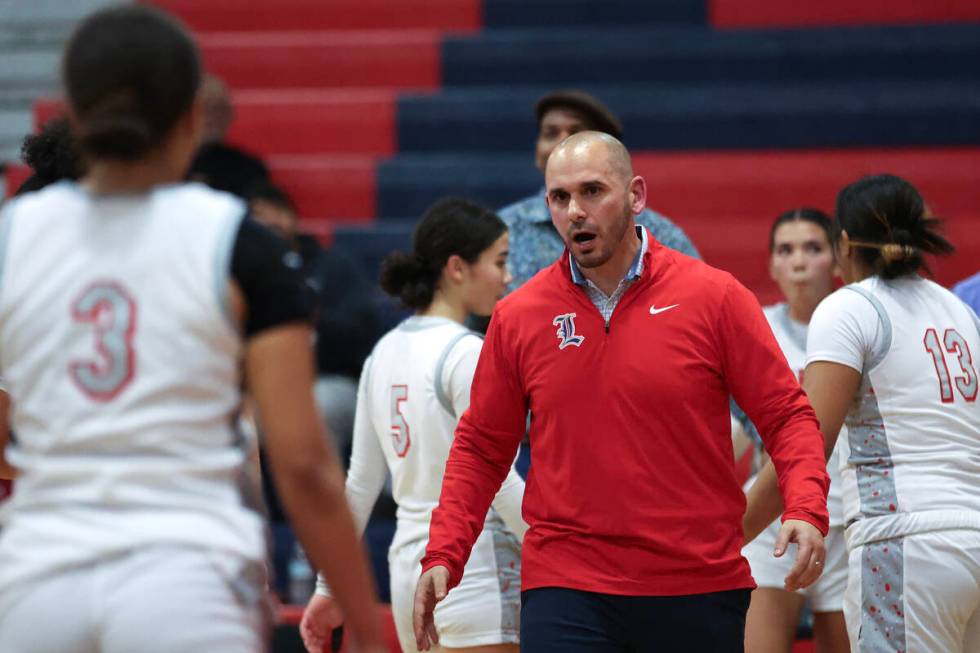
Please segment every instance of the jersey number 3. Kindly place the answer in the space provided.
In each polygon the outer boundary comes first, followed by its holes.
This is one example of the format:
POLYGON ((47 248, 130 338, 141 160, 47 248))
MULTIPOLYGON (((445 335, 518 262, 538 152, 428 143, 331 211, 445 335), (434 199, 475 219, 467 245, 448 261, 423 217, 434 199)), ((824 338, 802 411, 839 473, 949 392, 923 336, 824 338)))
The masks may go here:
POLYGON ((950 403, 954 402, 953 383, 966 402, 974 402, 978 395, 978 376, 968 344, 962 336, 954 329, 947 329, 941 342, 935 328, 928 328, 925 333, 923 341, 925 348, 932 357, 939 382, 942 403, 950 403), (946 352, 955 355, 962 374, 952 378, 946 360, 946 352))
POLYGON ((411 443, 409 426, 402 411, 402 405, 408 398, 408 387, 405 385, 393 385, 391 396, 391 434, 395 453, 400 457, 404 457, 407 453, 410 447, 411 443))
POLYGON ((136 304, 129 293, 115 281, 98 281, 85 289, 72 305, 72 321, 89 325, 94 329, 96 360, 74 361, 69 364, 69 371, 72 379, 82 392, 94 400, 104 402, 112 400, 127 386, 134 376, 135 368, 133 341, 136 324, 136 304))

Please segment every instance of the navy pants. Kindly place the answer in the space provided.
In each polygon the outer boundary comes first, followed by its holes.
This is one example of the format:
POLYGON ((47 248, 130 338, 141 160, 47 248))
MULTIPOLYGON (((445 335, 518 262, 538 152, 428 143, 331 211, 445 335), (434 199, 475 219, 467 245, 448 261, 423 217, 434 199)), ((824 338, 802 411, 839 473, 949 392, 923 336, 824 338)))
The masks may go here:
POLYGON ((540 588, 522 592, 521 623, 521 653, 743 653, 745 618, 750 598, 749 589, 683 596, 620 596, 560 588, 540 588))

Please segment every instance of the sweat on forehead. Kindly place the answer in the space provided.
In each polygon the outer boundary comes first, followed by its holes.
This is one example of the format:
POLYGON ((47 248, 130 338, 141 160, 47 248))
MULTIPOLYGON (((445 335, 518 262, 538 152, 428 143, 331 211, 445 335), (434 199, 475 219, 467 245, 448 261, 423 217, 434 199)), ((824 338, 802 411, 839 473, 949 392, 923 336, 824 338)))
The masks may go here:
POLYGON ((573 157, 580 161, 587 160, 591 161, 595 156, 604 156, 613 171, 620 176, 627 180, 633 178, 633 172, 630 155, 623 144, 617 139, 609 134, 593 131, 584 131, 572 135, 565 139, 555 147, 548 160, 548 168, 553 161, 569 157, 573 157))

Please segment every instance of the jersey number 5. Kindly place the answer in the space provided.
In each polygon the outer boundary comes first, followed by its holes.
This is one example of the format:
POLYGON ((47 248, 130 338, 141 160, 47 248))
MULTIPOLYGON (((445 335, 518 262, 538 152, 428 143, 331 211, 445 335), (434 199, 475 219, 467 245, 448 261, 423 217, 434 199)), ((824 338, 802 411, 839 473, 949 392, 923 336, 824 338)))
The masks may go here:
POLYGON ((923 341, 925 348, 932 357, 935 369, 939 380, 941 399, 943 403, 950 403, 954 402, 953 383, 967 402, 974 402, 978 395, 978 376, 967 341, 954 329, 946 329, 941 343, 935 328, 928 328, 925 333, 923 341), (951 379, 949 369, 946 360, 946 352, 956 355, 962 374, 951 379))
POLYGON ((410 429, 402 411, 402 405, 408 398, 408 387, 405 385, 393 385, 391 397, 391 434, 395 452, 400 457, 404 457, 407 453, 411 445, 410 434, 410 429))
POLYGON ((98 281, 85 289, 72 306, 72 319, 77 322, 92 326, 94 330, 97 360, 71 362, 69 366, 70 376, 81 391, 94 400, 104 402, 112 400, 127 386, 134 376, 135 366, 133 343, 136 323, 136 304, 129 293, 119 284, 113 281, 98 281))

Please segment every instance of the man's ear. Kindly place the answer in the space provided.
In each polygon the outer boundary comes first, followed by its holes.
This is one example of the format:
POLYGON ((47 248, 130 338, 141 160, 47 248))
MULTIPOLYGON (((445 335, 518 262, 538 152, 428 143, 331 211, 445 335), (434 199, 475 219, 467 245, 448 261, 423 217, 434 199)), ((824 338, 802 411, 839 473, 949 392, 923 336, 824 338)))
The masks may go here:
POLYGON ((641 213, 646 206, 647 192, 647 187, 645 179, 641 176, 635 176, 630 180, 629 187, 629 200, 630 206, 634 215, 641 213))

